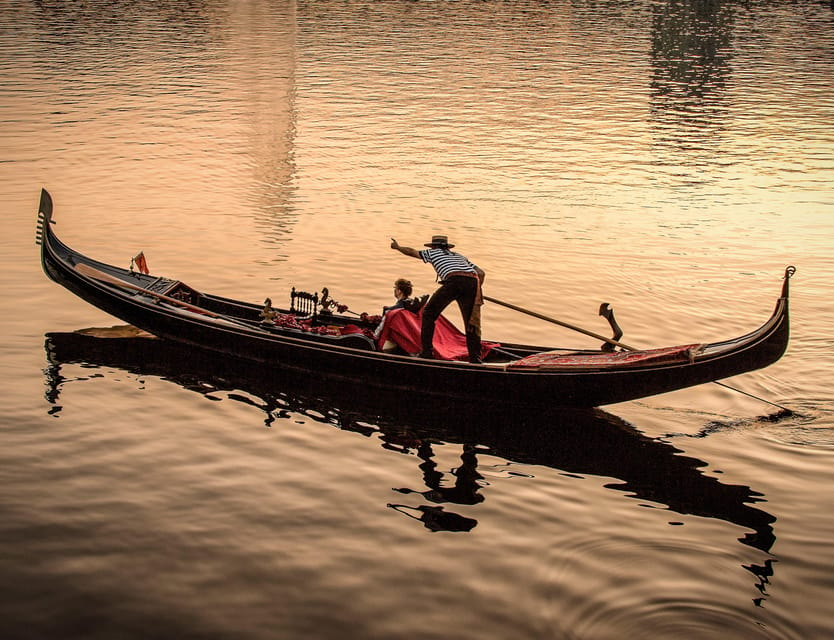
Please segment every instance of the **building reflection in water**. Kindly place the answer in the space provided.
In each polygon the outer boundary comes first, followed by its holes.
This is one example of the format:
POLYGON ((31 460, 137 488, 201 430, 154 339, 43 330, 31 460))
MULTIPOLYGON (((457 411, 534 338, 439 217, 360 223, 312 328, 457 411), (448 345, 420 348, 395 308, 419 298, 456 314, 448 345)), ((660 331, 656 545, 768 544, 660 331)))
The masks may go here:
MULTIPOLYGON (((730 3, 719 0, 673 0, 652 5, 651 61, 652 69, 650 104, 650 121, 653 126, 656 147, 662 158, 673 164, 682 161, 715 163, 727 117, 726 92, 730 80, 732 10, 730 3)), ((708 180, 708 176, 702 175, 701 180, 708 180)))
POLYGON ((248 201, 246 216, 251 213, 266 245, 285 243, 296 225, 298 213, 292 205, 295 182, 294 150, 296 126, 296 2, 292 0, 259 0, 238 8, 203 0, 160 3, 149 0, 94 0, 82 3, 63 0, 38 0, 34 6, 34 24, 43 43, 36 61, 42 82, 56 98, 55 127, 80 149, 90 137, 119 139, 112 168, 114 174, 123 171, 133 183, 144 181, 158 189, 170 176, 180 174, 191 183, 203 183, 198 191, 218 208, 248 201), (226 201, 216 192, 229 171, 241 175, 231 188, 244 194, 226 201), (222 175, 212 162, 225 162, 222 175))

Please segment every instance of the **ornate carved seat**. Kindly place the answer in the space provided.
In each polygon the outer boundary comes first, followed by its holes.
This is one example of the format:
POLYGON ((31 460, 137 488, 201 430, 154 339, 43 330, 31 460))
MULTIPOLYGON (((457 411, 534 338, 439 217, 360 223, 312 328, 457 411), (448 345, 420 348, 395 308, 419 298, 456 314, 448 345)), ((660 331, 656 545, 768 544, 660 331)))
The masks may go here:
POLYGON ((317 310, 319 299, 317 293, 310 293, 302 291, 298 291, 293 287, 291 293, 291 300, 290 311, 295 314, 301 317, 315 319, 317 315, 317 310))

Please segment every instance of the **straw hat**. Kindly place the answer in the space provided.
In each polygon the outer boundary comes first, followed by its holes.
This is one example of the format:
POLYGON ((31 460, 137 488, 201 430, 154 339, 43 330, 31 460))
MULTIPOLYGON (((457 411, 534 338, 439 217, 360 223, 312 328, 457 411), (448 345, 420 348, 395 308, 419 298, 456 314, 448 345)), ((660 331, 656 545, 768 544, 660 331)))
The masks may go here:
POLYGON ((429 247, 452 248, 456 245, 449 244, 447 235, 433 235, 430 243, 427 243, 423 246, 429 247))

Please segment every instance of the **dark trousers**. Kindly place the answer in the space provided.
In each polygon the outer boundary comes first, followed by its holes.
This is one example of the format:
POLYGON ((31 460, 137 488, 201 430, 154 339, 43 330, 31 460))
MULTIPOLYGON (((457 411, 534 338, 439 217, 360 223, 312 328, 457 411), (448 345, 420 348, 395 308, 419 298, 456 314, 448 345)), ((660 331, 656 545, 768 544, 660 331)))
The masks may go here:
POLYGON ((477 298, 479 282, 477 278, 462 276, 452 276, 441 283, 440 288, 435 291, 423 309, 421 332, 422 351, 425 356, 433 352, 433 339, 436 321, 446 307, 453 301, 457 301, 464 322, 468 352, 470 360, 479 359, 481 354, 481 342, 478 330, 470 326, 470 320, 477 298))

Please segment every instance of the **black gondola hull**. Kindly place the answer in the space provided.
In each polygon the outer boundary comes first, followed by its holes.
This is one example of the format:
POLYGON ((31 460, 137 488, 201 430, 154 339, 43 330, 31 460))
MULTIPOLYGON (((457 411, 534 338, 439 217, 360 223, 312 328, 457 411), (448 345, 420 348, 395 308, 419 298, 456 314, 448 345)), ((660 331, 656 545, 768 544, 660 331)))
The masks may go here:
MULTIPOLYGON (((42 265, 46 274, 54 281, 106 313, 157 336, 226 358, 233 358, 319 377, 324 385, 328 380, 359 381, 370 389, 407 392, 433 402, 500 400, 512 405, 568 407, 595 407, 641 398, 706 383, 768 366, 783 356, 789 340, 788 289, 789 269, 773 315, 761 328, 740 338, 707 346, 706 354, 684 362, 651 366, 570 368, 563 370, 514 369, 501 366, 421 359, 383 353, 352 342, 350 336, 340 339, 268 328, 250 321, 246 314, 223 316, 210 310, 202 313, 166 304, 140 291, 150 279, 91 259, 65 246, 52 231, 52 198, 43 190, 39 226, 42 265), (129 290, 86 275, 79 265, 102 271, 106 275, 126 282, 129 290)), ((250 310, 254 306, 229 300, 229 309, 250 310)))

